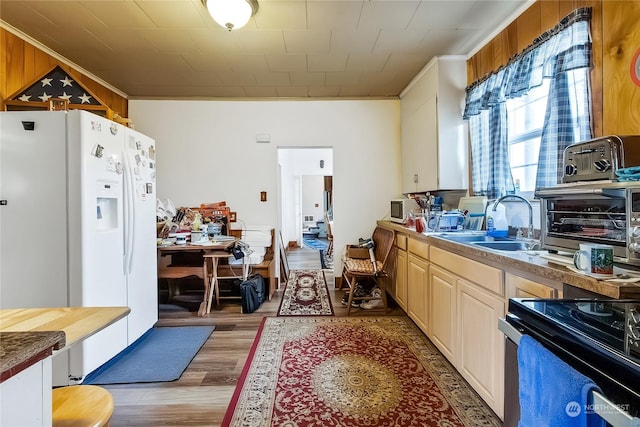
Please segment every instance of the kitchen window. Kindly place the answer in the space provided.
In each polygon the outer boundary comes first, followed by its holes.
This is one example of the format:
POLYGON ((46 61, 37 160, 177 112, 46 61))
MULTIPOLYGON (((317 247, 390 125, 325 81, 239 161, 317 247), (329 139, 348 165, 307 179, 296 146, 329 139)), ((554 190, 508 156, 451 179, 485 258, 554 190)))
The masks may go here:
POLYGON ((515 57, 505 66, 468 87, 464 118, 469 120, 472 164, 472 186, 474 194, 495 198, 518 191, 530 196, 536 188, 551 187, 561 182, 563 170, 562 159, 564 148, 573 143, 591 138, 589 72, 591 65, 591 43, 589 31, 591 8, 580 8, 568 15, 554 28, 541 35, 526 49, 515 57))
MULTIPOLYGON (((513 178, 515 191, 521 192, 524 197, 533 198, 538 170, 538 161, 547 105, 550 83, 550 79, 545 79, 541 85, 530 90, 527 95, 512 99, 506 101, 508 125, 508 146, 510 170, 513 178)), ((588 69, 582 68, 567 72, 568 87, 572 89, 575 94, 569 98, 571 115, 578 116, 589 108, 589 96, 588 69)), ((590 138, 590 133, 585 133, 580 120, 571 120, 571 126, 568 132, 572 135, 569 139, 576 142, 585 140, 590 138)), ((543 178, 548 183, 561 181, 562 175, 562 157, 558 156, 558 168, 551 169, 551 173, 543 178)))
POLYGON ((549 83, 546 79, 543 84, 537 88, 532 89, 527 95, 506 101, 508 124, 508 144, 510 169, 514 182, 515 192, 532 193, 535 188, 535 183, 538 166, 537 162, 544 121, 549 83))

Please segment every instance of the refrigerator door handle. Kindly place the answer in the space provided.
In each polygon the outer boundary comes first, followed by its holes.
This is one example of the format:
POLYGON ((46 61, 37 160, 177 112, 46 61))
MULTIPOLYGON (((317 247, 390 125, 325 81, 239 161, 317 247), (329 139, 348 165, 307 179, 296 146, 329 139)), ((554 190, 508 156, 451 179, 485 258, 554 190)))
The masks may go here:
POLYGON ((123 155, 125 165, 124 182, 124 193, 125 215, 126 217, 124 222, 125 242, 125 250, 124 269, 126 274, 131 273, 133 252, 133 233, 134 209, 134 193, 133 173, 131 167, 130 160, 125 152, 123 155))
POLYGON ((128 268, 127 273, 130 274, 133 269, 133 256, 135 249, 135 240, 134 235, 135 229, 134 222, 135 224, 136 213, 135 184, 135 180, 133 174, 133 172, 130 168, 129 174, 130 178, 130 190, 128 202, 129 206, 130 217, 130 226, 128 235, 129 243, 128 263, 128 268))

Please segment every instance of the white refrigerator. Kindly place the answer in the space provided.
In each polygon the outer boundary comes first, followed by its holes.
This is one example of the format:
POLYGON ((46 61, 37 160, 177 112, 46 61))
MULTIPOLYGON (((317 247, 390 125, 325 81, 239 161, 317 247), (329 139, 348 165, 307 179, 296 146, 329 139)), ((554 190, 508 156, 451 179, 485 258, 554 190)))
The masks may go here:
POLYGON ((157 322, 157 276, 155 210, 155 145, 153 139, 88 111, 68 111, 0 112, 0 308, 79 306, 128 306, 132 310, 128 316, 54 358, 54 385, 80 383, 86 375, 100 366, 138 338, 157 322))

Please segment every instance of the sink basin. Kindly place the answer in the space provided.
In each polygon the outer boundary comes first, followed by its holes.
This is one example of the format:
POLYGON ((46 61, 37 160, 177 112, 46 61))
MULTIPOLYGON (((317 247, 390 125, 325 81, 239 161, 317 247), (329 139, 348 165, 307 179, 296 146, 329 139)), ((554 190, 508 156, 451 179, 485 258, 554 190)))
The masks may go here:
POLYGON ((484 234, 447 233, 438 235, 442 239, 453 241, 458 243, 471 245, 488 249, 504 251, 528 251, 540 246, 534 241, 515 240, 514 238, 506 237, 498 237, 488 236, 484 234))
POLYGON ((491 242, 506 241, 511 242, 512 239, 496 237, 488 236, 484 234, 444 234, 439 236, 439 237, 449 240, 462 243, 491 242))
POLYGON ((526 242, 518 241, 504 241, 480 241, 472 242, 472 244, 478 246, 490 249, 505 251, 525 251, 529 250, 528 244, 526 242))

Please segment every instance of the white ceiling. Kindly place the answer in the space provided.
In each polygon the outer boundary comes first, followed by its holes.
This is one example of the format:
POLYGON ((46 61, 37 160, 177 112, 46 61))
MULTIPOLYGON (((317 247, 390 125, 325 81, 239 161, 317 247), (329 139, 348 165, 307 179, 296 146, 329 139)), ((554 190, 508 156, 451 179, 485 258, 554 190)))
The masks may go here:
POLYGON ((132 98, 240 98, 397 97, 418 72, 436 55, 467 55, 499 30, 532 1, 521 0, 259 0, 259 10, 246 27, 229 32, 215 23, 200 0, 0 0, 0 19, 38 42, 132 98))

